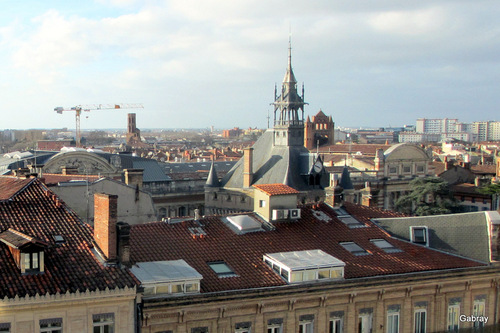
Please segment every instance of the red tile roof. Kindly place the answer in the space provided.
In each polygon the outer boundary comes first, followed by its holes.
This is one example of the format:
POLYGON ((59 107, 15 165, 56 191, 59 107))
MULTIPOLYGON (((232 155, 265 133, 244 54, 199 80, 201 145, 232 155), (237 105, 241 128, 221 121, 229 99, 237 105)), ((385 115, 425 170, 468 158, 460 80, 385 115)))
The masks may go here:
POLYGON ((28 179, 24 178, 6 177, 0 177, 0 200, 7 200, 12 197, 30 183, 33 179, 28 178, 28 179))
POLYGON ((476 174, 496 175, 496 165, 490 164, 486 164, 482 165, 472 165, 471 167, 471 171, 476 174))
POLYGON ((464 194, 466 194, 478 197, 485 198, 490 198, 493 197, 489 194, 485 194, 478 191, 479 188, 473 184, 465 183, 461 183, 452 186, 453 193, 458 196, 464 194))
POLYGON ((7 298, 30 296, 81 291, 79 292, 119 288, 135 286, 135 279, 126 271, 119 268, 109 267, 104 267, 91 252, 93 236, 93 230, 79 219, 77 215, 61 202, 57 203, 55 194, 49 190, 38 179, 16 180, 12 178, 0 177, 0 188, 5 188, 12 184, 12 190, 8 193, 13 193, 9 200, 5 200, 7 192, 2 192, 3 201, 0 201, 0 233, 11 228, 30 237, 35 237, 48 245, 45 251, 45 271, 41 273, 28 275, 22 275, 14 260, 7 244, 0 242, 0 299, 7 298), (61 235, 66 242, 55 245, 54 235, 61 235))
POLYGON ((269 196, 278 195, 298 194, 300 192, 287 185, 278 183, 276 184, 266 184, 254 185, 252 186, 256 188, 269 195, 269 196))
POLYGON ((98 180, 100 177, 97 175, 83 175, 75 174, 71 175, 53 174, 44 174, 42 175, 45 180, 45 184, 49 186, 51 185, 55 185, 60 182, 67 182, 73 180, 87 180, 91 182, 98 180))
POLYGON ((311 207, 303 207, 300 220, 275 224, 276 230, 237 235, 218 217, 208 217, 201 220, 202 227, 206 234, 203 238, 194 238, 188 228, 199 226, 196 221, 169 224, 159 222, 132 226, 130 235, 131 257, 134 262, 141 262, 183 259, 203 276, 201 283, 201 292, 211 292, 286 285, 285 281, 263 262, 263 254, 271 253, 319 249, 345 262, 345 279, 465 267, 482 266, 478 262, 454 256, 392 238, 384 231, 371 222, 369 218, 401 216, 401 214, 388 213, 381 210, 347 204, 345 209, 360 221, 365 223, 367 227, 351 229, 339 220, 331 207, 321 203, 319 210, 332 219, 326 222, 316 217, 311 207), (236 277, 219 278, 206 263, 223 261, 235 271, 236 277), (339 242, 354 242, 372 254, 356 257, 341 246, 339 242), (372 239, 384 239, 403 251, 398 253, 386 253, 369 241, 372 239))
POLYGON ((377 149, 383 149, 384 151, 391 147, 391 145, 379 144, 345 144, 337 143, 339 144, 330 145, 319 147, 319 153, 350 153, 354 154, 360 152, 365 155, 375 155, 377 149))

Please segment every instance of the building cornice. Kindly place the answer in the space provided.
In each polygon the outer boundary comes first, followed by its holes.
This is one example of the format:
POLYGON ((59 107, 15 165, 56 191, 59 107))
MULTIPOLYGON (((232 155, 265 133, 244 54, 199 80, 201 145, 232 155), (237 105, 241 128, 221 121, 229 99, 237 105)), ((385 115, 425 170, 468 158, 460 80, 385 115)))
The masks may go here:
POLYGON ((39 295, 38 293, 34 296, 29 296, 21 297, 17 296, 14 298, 7 298, 7 296, 0 300, 0 308, 5 307, 28 305, 30 306, 51 303, 59 303, 77 301, 91 301, 104 300, 108 298, 122 297, 135 298, 137 294, 137 291, 135 286, 131 288, 125 286, 125 288, 106 289, 93 291, 87 290, 83 292, 78 291, 74 293, 66 292, 67 293, 62 293, 39 295))

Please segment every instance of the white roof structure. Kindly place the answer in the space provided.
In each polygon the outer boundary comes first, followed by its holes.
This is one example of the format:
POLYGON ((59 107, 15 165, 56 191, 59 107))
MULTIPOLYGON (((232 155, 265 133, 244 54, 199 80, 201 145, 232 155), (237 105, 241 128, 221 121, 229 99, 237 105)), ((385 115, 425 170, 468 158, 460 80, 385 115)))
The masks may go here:
POLYGON ((249 232, 262 231, 261 225, 262 224, 250 216, 248 215, 238 215, 236 216, 228 216, 227 219, 230 223, 240 231, 244 233, 249 232))
POLYGON ((152 284, 165 282, 169 282, 202 279, 202 275, 184 261, 181 259, 179 260, 167 261, 145 262, 136 263, 131 269, 131 272, 140 280, 142 284, 152 284))
POLYGON ((270 259, 279 263, 292 271, 310 269, 332 267, 341 267, 346 266, 344 262, 318 249, 319 250, 296 251, 265 254, 264 258, 268 257, 270 259))

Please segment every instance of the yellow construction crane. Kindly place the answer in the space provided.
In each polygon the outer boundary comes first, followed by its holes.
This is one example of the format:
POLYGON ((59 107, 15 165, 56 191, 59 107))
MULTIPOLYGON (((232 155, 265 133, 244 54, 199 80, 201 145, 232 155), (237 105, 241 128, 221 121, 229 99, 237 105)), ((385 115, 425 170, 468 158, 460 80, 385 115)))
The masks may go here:
POLYGON ((89 112, 95 110, 118 109, 132 109, 143 108, 143 104, 95 104, 93 105, 80 105, 73 107, 69 108, 59 107, 53 108, 57 113, 61 114, 66 111, 70 111, 75 112, 76 126, 76 146, 79 147, 81 146, 81 140, 80 121, 81 111, 89 112))

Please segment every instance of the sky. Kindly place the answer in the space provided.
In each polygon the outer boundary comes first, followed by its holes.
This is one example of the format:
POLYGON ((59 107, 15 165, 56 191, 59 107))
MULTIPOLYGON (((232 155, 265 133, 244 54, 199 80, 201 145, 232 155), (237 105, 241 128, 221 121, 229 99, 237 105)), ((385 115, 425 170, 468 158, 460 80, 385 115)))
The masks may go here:
POLYGON ((320 109, 340 127, 382 127, 414 124, 417 118, 457 118, 462 121, 500 120, 500 3, 496 0, 314 0, 166 0, 22 1, 0 0, 0 129, 11 129, 76 127, 74 112, 55 113, 54 107, 69 108, 80 105, 143 103, 144 109, 100 110, 84 113, 81 120, 81 129, 126 128, 127 112, 137 112, 137 128, 230 128, 267 127, 267 116, 273 112, 274 84, 280 85, 286 70, 289 38, 291 34, 293 70, 298 81, 305 86, 306 115, 315 115, 320 109))

